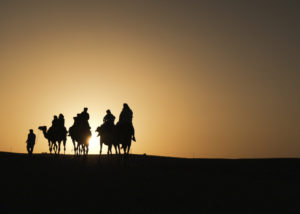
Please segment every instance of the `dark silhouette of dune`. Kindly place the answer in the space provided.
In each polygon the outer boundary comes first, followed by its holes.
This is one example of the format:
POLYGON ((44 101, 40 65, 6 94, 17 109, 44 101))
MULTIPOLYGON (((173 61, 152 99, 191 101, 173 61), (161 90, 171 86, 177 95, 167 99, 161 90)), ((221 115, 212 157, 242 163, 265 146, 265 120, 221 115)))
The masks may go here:
POLYGON ((113 213, 244 213, 296 213, 300 211, 300 159, 191 159, 153 156, 137 155, 131 155, 126 159, 115 156, 106 156, 90 155, 86 157, 76 157, 72 155, 60 156, 45 154, 34 154, 31 158, 24 154, 2 153, 0 154, 1 172, 1 189, 0 208, 2 213, 11 212, 38 212, 43 213, 82 212, 113 213))

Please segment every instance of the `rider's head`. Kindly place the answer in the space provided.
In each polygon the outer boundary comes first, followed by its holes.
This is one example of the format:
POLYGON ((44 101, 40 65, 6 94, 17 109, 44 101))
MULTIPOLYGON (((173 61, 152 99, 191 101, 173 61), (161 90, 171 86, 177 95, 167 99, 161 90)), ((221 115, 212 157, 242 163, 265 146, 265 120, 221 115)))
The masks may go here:
POLYGON ((128 104, 126 103, 124 103, 123 106, 125 108, 129 108, 128 104))
POLYGON ((59 118, 63 118, 64 117, 62 113, 61 115, 60 113, 59 118))
POLYGON ((58 119, 59 118, 55 115, 54 114, 54 119, 58 119))
POLYGON ((111 114, 111 111, 109 109, 105 112, 107 112, 107 114, 111 114))
POLYGON ((30 129, 30 133, 33 133, 33 129, 30 129))
POLYGON ((86 106, 84 109, 85 113, 88 109, 86 106))

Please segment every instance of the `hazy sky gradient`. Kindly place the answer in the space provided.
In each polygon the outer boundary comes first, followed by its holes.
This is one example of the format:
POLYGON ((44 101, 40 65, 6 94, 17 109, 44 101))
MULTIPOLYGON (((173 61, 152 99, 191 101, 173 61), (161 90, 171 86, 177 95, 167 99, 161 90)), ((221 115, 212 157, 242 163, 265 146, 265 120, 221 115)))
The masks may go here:
MULTIPOLYGON (((48 152, 47 142, 36 128, 40 125, 50 125, 54 114, 64 113, 67 129, 72 125, 74 116, 88 106, 91 118, 90 123, 93 130, 100 125, 108 107, 117 118, 125 101, 134 111, 133 123, 136 128, 137 143, 133 143, 133 152, 160 155, 191 157, 300 157, 300 57, 299 1, 123 1, 86 1, 0 1, 0 97, 1 101, 0 114, 0 151, 26 152, 25 143, 29 128, 33 128, 38 137, 35 152, 48 152)), ((91 153, 98 153, 99 143, 91 142, 91 153)), ((68 152, 71 152, 71 139, 68 137, 68 152)))

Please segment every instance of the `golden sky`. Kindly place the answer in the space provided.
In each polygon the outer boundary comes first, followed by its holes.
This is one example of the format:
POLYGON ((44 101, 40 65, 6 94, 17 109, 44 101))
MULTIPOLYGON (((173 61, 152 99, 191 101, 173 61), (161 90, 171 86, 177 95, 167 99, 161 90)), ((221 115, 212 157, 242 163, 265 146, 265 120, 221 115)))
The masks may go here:
MULTIPOLYGON (((35 152, 48 152, 47 142, 37 128, 41 125, 50 125, 54 114, 65 114, 67 129, 72 125, 74 116, 85 108, 89 108, 91 126, 94 131, 102 122, 106 109, 110 109, 118 119, 123 103, 127 102, 134 112, 134 123, 137 141, 132 147, 132 153, 186 157, 223 157, 227 158, 264 157, 300 157, 300 88, 299 5, 291 1, 179 1, 175 0, 163 1, 18 1, 0 1, 0 97, 1 101, 0 114, 0 151, 26 152, 25 143, 29 128, 33 128, 37 136, 35 152)), ((99 141, 92 141, 90 147, 91 153, 99 153, 99 141)), ((66 150, 71 154, 72 144, 69 137, 66 150)))

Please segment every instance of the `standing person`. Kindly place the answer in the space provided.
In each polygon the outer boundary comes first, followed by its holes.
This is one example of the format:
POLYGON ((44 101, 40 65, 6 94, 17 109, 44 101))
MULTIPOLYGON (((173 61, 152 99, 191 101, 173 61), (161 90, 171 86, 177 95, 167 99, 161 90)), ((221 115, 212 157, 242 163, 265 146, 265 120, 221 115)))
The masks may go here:
POLYGON ((27 150, 29 155, 31 155, 33 152, 34 147, 36 138, 36 135, 33 133, 33 129, 30 129, 30 131, 28 135, 27 142, 26 140, 27 146, 27 150))
POLYGON ((129 124, 131 126, 132 132, 132 137, 133 135, 132 140, 135 141, 136 141, 135 136, 135 132, 132 122, 133 117, 133 113, 131 109, 130 108, 127 103, 124 103, 123 106, 122 112, 120 113, 119 120, 119 124, 129 124))

